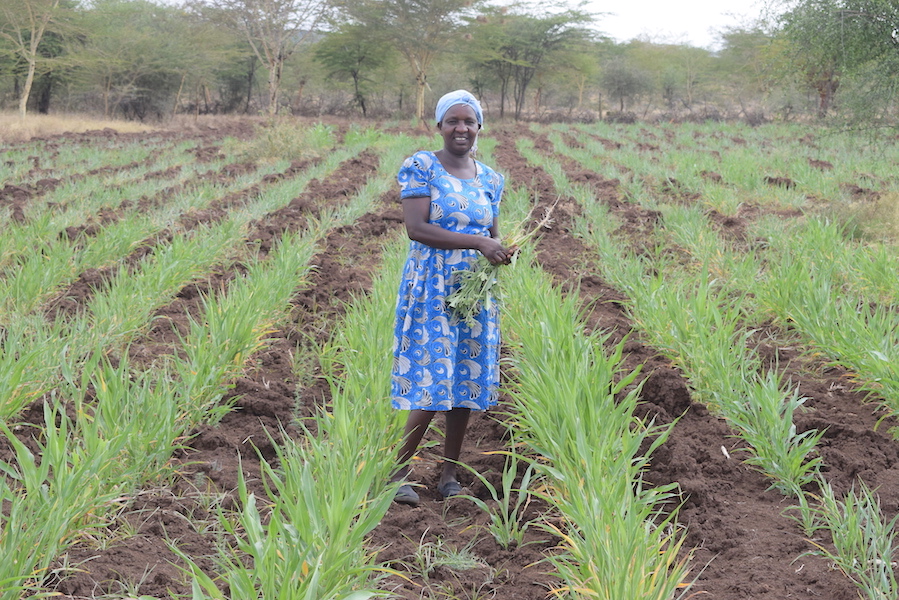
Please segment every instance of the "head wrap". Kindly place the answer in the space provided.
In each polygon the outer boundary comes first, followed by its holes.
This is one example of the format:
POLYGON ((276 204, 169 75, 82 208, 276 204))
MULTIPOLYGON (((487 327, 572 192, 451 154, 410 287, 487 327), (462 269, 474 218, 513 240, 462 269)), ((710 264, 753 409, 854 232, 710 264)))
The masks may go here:
POLYGON ((470 106, 474 111, 479 125, 483 125, 483 112, 479 102, 470 92, 460 89, 446 94, 440 98, 436 106, 435 117, 438 123, 442 122, 445 113, 454 105, 462 104, 470 106))

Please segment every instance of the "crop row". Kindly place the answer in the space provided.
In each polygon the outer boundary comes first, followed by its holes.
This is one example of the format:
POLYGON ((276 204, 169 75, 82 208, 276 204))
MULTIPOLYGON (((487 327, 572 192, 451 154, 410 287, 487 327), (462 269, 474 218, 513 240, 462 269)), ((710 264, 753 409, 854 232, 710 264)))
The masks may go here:
MULTIPOLYGON (((631 316, 649 342, 669 355, 688 377, 696 396, 726 420, 747 445, 748 461, 771 479, 773 487, 799 501, 799 519, 807 536, 827 529, 838 549, 832 551, 818 545, 819 552, 835 560, 869 598, 892 597, 898 588, 890 563, 894 552, 892 522, 885 522, 875 495, 863 484, 840 502, 821 473, 822 461, 815 449, 824 432, 815 430, 797 431, 792 415, 806 402, 775 368, 765 369, 753 348, 754 332, 772 318, 803 337, 805 342, 852 369, 859 384, 881 398, 880 402, 894 414, 898 408, 899 388, 895 388, 899 323, 893 299, 897 286, 895 257, 886 244, 863 244, 848 238, 838 224, 814 217, 789 229, 780 222, 762 221, 766 228, 748 232, 749 239, 764 240, 761 250, 739 251, 723 240, 699 207, 667 202, 663 198, 643 203, 644 208, 662 213, 653 239, 643 240, 648 251, 638 254, 615 239, 616 220, 606 207, 593 201, 589 189, 574 189, 552 160, 531 154, 533 159, 555 174, 557 185, 580 198, 586 217, 579 231, 599 251, 604 277, 629 295, 631 316), (853 529, 847 522, 860 522, 866 525, 853 529), (850 531, 848 542, 839 534, 850 531)), ((590 165, 595 161, 594 155, 560 149, 590 165)))

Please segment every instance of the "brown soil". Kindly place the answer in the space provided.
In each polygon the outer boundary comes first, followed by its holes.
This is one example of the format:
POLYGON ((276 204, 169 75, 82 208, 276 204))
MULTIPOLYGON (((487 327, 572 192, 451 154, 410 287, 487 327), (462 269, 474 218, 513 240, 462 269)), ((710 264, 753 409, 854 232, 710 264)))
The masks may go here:
MULTIPOLYGON (((579 291, 588 309, 588 326, 610 331, 612 344, 628 336, 626 368, 644 368, 642 414, 664 424, 676 421, 669 439, 655 454, 645 479, 652 484, 678 483, 684 499, 677 520, 686 530, 686 546, 692 550, 690 597, 720 600, 806 598, 847 600, 858 597, 851 582, 824 559, 804 554, 815 549, 785 512, 792 503, 768 487, 769 481, 740 460, 746 456, 725 422, 691 399, 687 381, 668 360, 643 343, 627 318, 623 294, 599 278, 595 254, 569 230, 580 209, 573 199, 562 197, 555 211, 555 223, 541 237, 537 259, 558 285, 579 291)), ((86 540, 69 551, 67 561, 79 569, 64 578, 47 580, 47 590, 78 599, 108 593, 162 597, 191 592, 166 539, 174 540, 204 568, 213 568, 214 538, 194 524, 214 521, 201 494, 212 489, 225 495, 224 507, 232 507, 240 459, 253 487, 259 488, 259 466, 253 444, 269 459, 274 455, 266 435, 327 400, 327 386, 314 376, 298 382, 292 372, 291 354, 309 335, 323 340, 341 314, 341 303, 367 291, 383 242, 402 228, 401 212, 392 193, 354 224, 331 232, 308 280, 295 294, 292 322, 270 336, 269 344, 229 393, 239 399, 236 408, 218 426, 201 428, 177 457, 178 477, 138 493, 130 510, 123 516, 138 533, 105 546, 86 540)), ((381 561, 404 576, 389 576, 383 585, 398 598, 500 598, 504 600, 542 600, 557 583, 542 560, 555 542, 549 534, 532 527, 522 547, 501 549, 483 528, 487 517, 466 500, 440 501, 435 490, 437 457, 426 450, 416 463, 416 476, 424 486, 420 507, 393 506, 370 539, 381 561), (413 567, 420 543, 439 541, 448 548, 469 549, 479 560, 467 570, 436 569, 425 577, 413 567)), ((845 369, 820 364, 791 345, 776 343, 785 335, 759 336, 761 352, 777 362, 806 398, 808 410, 796 416, 799 429, 826 429, 820 448, 827 479, 843 493, 859 479, 876 488, 890 518, 899 504, 899 447, 887 433, 893 422, 877 423, 882 415, 851 385, 845 369)), ((289 206, 256 223, 250 241, 265 252, 283 231, 301 228, 326 203, 343 202, 377 170, 378 157, 364 154, 313 185, 289 206)), ((170 305, 159 310, 157 324, 129 350, 134 359, 149 359, 176 344, 175 330, 185 331, 188 313, 197 314, 200 291, 225 284, 240 267, 236 266, 209 275, 206 281, 186 287, 170 305)), ((660 216, 628 204, 620 196, 616 183, 559 158, 572 179, 593 186, 597 199, 614 210, 637 248, 660 216)), ((495 128, 489 134, 498 137, 495 166, 507 175, 508 185, 527 188, 545 202, 560 195, 547 174, 529 165, 515 149, 515 138, 528 130, 495 128)), ((462 459, 495 484, 503 467, 502 458, 484 453, 506 448, 502 410, 474 417, 462 459)), ((0 194, 0 204, 12 205, 14 218, 28 202, 60 182, 6 184, 0 194)), ((728 240, 744 244, 748 220, 760 216, 760 210, 746 210, 737 217, 710 216, 728 240)), ((68 306, 81 306, 103 274, 86 273, 62 295, 68 306)), ((185 217, 187 227, 218 219, 239 197, 185 217)), ((214 131, 188 132, 201 138, 196 156, 213 155, 217 138, 233 132, 224 126, 214 131)), ((461 481, 475 494, 486 499, 486 490, 470 474, 461 481)), ((41 422, 38 405, 23 414, 23 419, 41 422)), ((551 144, 539 137, 534 143, 541 152, 552 153, 551 144)), ((534 518, 546 508, 534 501, 526 518, 534 518)), ((771 178, 771 185, 792 185, 788 178, 771 178)), ((112 132, 94 132, 93 140, 116 135, 112 132)), ((645 152, 658 152, 657 146, 644 142, 645 152)), ((603 140, 612 152, 618 144, 603 140)), ((677 182, 668 182, 674 196, 677 182)))

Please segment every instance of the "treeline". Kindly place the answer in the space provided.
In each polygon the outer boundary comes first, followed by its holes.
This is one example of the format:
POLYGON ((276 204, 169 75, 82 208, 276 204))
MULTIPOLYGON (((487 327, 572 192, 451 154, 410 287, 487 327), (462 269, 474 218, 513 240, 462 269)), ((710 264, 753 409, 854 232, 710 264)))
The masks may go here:
POLYGON ((328 114, 388 118, 415 115, 422 119, 438 94, 465 86, 483 98, 490 113, 501 118, 540 120, 678 120, 741 119, 756 122, 777 119, 847 117, 892 123, 896 113, 895 88, 899 71, 898 8, 889 0, 802 0, 771 6, 775 18, 753 20, 721 32, 716 50, 640 39, 618 44, 602 34, 602 19, 578 7, 516 4, 501 8, 476 0, 191 0, 177 5, 149 0, 0 0, 0 108, 29 112, 80 112, 139 120, 162 120, 173 114, 328 114))

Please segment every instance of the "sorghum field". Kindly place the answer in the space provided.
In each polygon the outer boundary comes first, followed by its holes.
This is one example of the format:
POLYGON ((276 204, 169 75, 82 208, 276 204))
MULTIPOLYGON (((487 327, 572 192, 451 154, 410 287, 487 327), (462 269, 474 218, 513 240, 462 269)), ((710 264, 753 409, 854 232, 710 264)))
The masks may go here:
POLYGON ((550 221, 501 275, 506 385, 501 408, 473 418, 463 456, 468 497, 441 502, 435 489, 441 434, 435 429, 413 467, 423 501, 417 509, 393 504, 386 484, 401 424, 387 405, 393 298, 405 244, 395 176, 400 160, 418 148, 438 148, 439 137, 406 124, 223 121, 169 131, 127 134, 106 130, 37 139, 0 148, 0 406, 3 412, 0 598, 52 594, 75 598, 366 598, 375 593, 402 599, 683 598, 734 600, 896 598, 893 527, 899 506, 899 444, 893 436, 899 402, 899 273, 895 239, 899 226, 899 160, 895 139, 877 141, 790 125, 490 125, 482 135, 480 158, 507 175, 501 227, 527 229, 551 211, 550 221))

